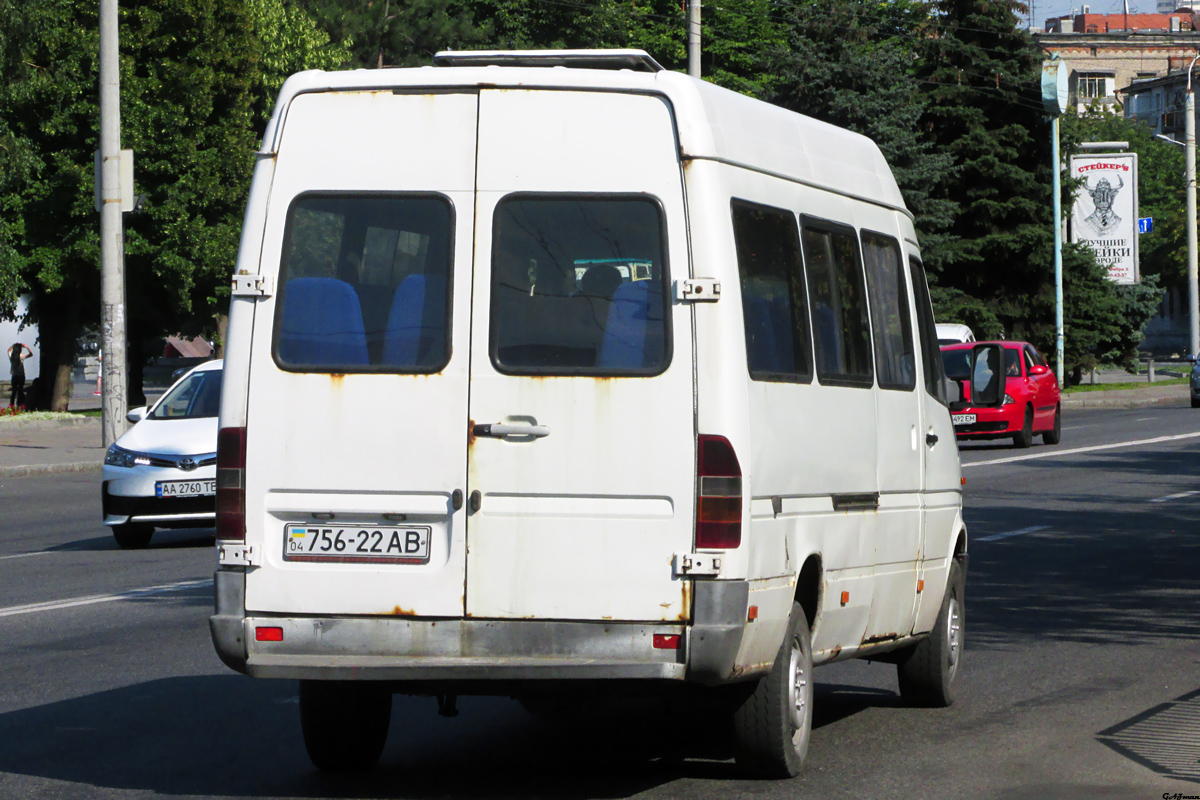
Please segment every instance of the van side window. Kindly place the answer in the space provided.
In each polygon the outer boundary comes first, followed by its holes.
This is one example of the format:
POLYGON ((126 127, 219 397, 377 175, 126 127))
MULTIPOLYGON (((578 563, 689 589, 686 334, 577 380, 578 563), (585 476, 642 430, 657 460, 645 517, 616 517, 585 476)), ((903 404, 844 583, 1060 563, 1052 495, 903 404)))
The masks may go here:
POLYGON ((866 294, 862 269, 859 263, 857 237, 851 229, 805 218, 803 232, 803 251, 806 267, 818 378, 824 384, 870 387, 873 383, 873 370, 866 294))
POLYGON ((810 383, 812 379, 812 361, 807 309, 808 305, 797 222, 793 212, 735 200, 732 205, 733 226, 740 277, 748 366, 752 379, 759 380, 810 383))
POLYGON ((445 367, 450 357, 449 322, 452 209, 446 198, 432 196, 358 195, 300 195, 288 209, 272 351, 280 368, 300 372, 337 372, 435 373, 445 367))
POLYGON ((643 196, 513 196, 502 199, 495 209, 493 241, 490 325, 490 356, 498 371, 508 374, 573 375, 645 375, 662 373, 669 363, 670 351, 662 212, 657 203, 643 196))
POLYGON ((899 242, 895 238, 876 233, 863 231, 862 238, 863 258, 869 291, 872 327, 874 338, 876 372, 879 388, 912 391, 915 387, 915 355, 910 321, 908 297, 899 242))
POLYGON ((918 332, 921 344, 922 357, 925 365, 924 374, 925 385, 929 394, 943 404, 948 404, 945 386, 946 375, 939 346, 937 340, 934 318, 924 268, 918 260, 910 258, 909 262, 915 300, 918 332))

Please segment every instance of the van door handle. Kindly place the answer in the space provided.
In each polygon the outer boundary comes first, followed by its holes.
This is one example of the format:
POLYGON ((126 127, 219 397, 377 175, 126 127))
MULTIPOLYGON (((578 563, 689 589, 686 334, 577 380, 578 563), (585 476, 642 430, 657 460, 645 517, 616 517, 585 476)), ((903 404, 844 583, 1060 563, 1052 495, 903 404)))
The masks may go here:
POLYGON ((936 434, 932 433, 927 433, 926 438, 926 445, 932 447, 938 442, 939 438, 936 434))
POLYGON ((478 424, 474 426, 473 432, 476 437, 504 438, 508 437, 529 438, 541 438, 550 435, 550 430, 549 426, 522 424, 496 423, 498 424, 478 424))

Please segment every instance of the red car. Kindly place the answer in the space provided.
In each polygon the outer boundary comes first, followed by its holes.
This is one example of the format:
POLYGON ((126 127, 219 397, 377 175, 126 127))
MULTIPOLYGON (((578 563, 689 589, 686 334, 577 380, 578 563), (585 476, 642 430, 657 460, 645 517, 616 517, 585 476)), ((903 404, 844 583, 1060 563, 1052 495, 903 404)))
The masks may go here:
MULTIPOLYGON (((1004 347, 1006 379, 1004 403, 1001 408, 967 408, 956 410, 952 415, 956 436, 961 439, 990 439, 1012 437, 1016 448, 1030 447, 1034 436, 1040 434, 1046 444, 1057 444, 1061 437, 1061 418, 1060 389, 1056 378, 1043 356, 1029 343, 1017 341, 989 342, 1004 347)), ((979 342, 948 345, 941 348, 947 376, 958 381, 970 380, 969 353, 979 342)))

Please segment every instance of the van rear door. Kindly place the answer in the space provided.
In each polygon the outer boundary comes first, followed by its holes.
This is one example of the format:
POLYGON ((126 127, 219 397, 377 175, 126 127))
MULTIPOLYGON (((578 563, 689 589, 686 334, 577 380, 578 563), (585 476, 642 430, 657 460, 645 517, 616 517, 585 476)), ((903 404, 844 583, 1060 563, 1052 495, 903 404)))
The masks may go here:
POLYGON ((247 417, 246 490, 247 544, 255 548, 256 567, 246 572, 247 611, 329 615, 404 615, 462 617, 464 604, 466 449, 475 137, 478 97, 475 92, 404 95, 388 91, 303 93, 290 103, 282 132, 265 224, 261 269, 269 277, 278 271, 272 295, 259 301, 255 316, 247 417))
POLYGON ((486 90, 480 93, 477 214, 471 359, 468 545, 466 611, 472 617, 659 621, 689 618, 689 582, 673 576, 673 554, 691 550, 693 534, 694 444, 691 310, 671 301, 671 279, 688 275, 681 169, 671 113, 664 99, 642 95, 594 92, 486 90))

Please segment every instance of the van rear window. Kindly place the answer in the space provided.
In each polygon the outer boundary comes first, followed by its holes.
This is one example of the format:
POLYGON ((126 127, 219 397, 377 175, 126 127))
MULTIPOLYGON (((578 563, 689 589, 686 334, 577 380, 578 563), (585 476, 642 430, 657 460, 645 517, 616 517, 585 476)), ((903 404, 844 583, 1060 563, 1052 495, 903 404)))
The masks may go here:
POLYGON ((447 199, 437 196, 353 195, 307 195, 298 197, 289 208, 275 321, 274 356, 281 368, 292 371, 349 373, 354 372, 427 373, 439 372, 450 360, 450 265, 452 237, 452 210, 447 199))
POLYGON ((491 294, 490 347, 492 362, 501 373, 556 375, 653 375, 666 370, 670 353, 662 215, 657 203, 643 196, 581 196, 513 195, 502 200, 495 210, 491 294))

